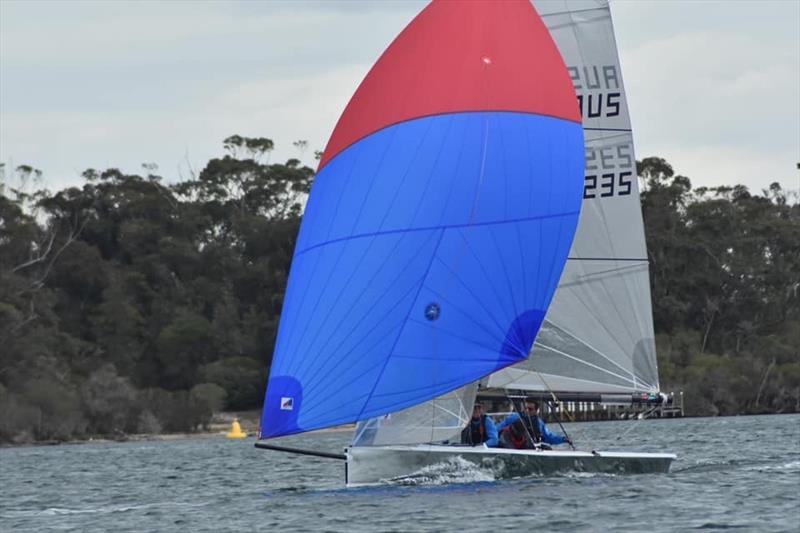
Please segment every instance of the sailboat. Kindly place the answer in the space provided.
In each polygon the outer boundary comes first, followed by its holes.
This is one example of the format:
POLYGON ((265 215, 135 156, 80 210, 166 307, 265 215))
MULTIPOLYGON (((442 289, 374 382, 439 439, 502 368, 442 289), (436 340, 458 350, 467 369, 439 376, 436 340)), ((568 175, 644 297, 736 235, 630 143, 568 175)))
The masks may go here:
POLYGON ((599 0, 546 2, 508 1, 480 0, 460 3, 434 0, 397 37, 363 80, 340 119, 323 154, 298 237, 265 397, 258 447, 344 459, 347 486, 377 483, 456 457, 516 475, 572 471, 609 472, 666 472, 675 455, 653 453, 504 449, 453 445, 471 412, 479 388, 569 397, 587 394, 634 401, 660 401, 653 343, 647 266, 629 123, 607 4, 599 0), (353 443, 341 454, 300 450, 272 444, 267 439, 357 422, 353 443), (616 96, 595 90, 596 78, 586 79, 597 68, 616 96), (632 320, 615 326, 604 323, 610 318, 632 320))

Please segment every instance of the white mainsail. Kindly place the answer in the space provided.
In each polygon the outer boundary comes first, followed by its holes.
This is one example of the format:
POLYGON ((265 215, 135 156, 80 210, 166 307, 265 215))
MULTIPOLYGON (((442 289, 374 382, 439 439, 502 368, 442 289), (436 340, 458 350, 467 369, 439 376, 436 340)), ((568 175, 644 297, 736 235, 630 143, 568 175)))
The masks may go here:
POLYGON ((567 65, 575 86, 582 112, 585 135, 586 171, 584 198, 579 225, 557 292, 528 359, 491 376, 485 383, 487 387, 539 391, 615 393, 657 392, 659 388, 652 317, 648 265, 630 121, 609 7, 607 0, 534 0, 534 5, 548 27, 567 65))

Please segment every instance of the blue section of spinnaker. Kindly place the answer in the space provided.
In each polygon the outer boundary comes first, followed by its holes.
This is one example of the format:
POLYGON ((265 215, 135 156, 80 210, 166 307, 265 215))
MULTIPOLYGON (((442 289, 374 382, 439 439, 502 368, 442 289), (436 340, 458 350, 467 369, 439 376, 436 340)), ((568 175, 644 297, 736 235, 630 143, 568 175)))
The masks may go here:
POLYGON ((389 127, 357 142, 328 163, 318 174, 307 206, 292 265, 263 412, 261 437, 273 437, 356 421, 403 409, 440 395, 527 357, 559 280, 577 224, 583 185, 583 134, 580 124, 538 115, 502 112, 470 112, 427 117, 389 127))

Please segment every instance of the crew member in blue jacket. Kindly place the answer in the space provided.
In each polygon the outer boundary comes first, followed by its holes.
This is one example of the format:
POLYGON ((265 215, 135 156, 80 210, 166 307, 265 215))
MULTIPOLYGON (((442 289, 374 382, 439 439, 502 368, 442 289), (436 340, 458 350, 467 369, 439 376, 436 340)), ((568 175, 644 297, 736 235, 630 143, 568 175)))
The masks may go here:
POLYGON ((477 445, 484 444, 488 447, 496 447, 499 445, 498 432, 494 422, 491 417, 485 414, 483 409, 483 405, 476 402, 473 408, 472 416, 469 422, 461 434, 461 444, 477 445))
POLYGON ((572 442, 566 437, 550 432, 543 420, 538 417, 538 403, 529 400, 523 403, 523 409, 519 412, 514 412, 501 422, 497 428, 501 435, 501 442, 504 447, 520 449, 530 449, 538 447, 543 443, 555 445, 572 442))

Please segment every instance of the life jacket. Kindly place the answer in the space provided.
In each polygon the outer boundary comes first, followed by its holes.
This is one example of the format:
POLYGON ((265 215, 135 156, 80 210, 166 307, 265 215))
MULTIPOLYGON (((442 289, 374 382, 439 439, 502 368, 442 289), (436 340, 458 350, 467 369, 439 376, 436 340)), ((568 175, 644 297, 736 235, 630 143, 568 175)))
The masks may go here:
POLYGON ((471 418, 467 426, 464 431, 464 435, 462 437, 462 442, 466 444, 480 444, 488 440, 485 427, 485 420, 488 415, 484 414, 477 421, 471 418))
POLYGON ((532 447, 531 444, 537 444, 542 442, 542 437, 539 429, 538 416, 530 416, 525 413, 519 413, 519 418, 508 427, 508 437, 512 445, 517 449, 523 449, 532 447))

